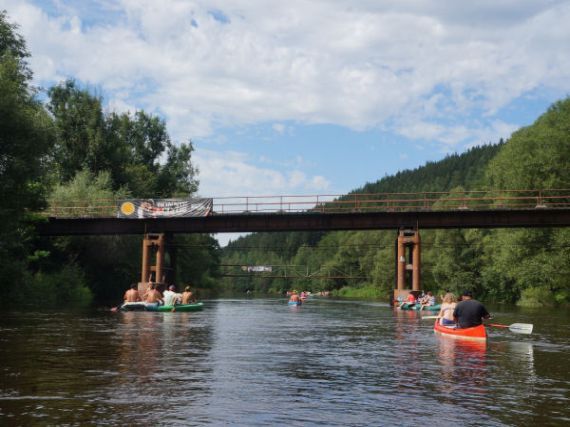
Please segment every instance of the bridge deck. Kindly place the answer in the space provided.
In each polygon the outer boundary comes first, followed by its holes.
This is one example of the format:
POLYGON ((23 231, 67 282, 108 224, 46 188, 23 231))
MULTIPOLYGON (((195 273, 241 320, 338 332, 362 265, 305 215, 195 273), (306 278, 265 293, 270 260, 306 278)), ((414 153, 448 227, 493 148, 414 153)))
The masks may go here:
POLYGON ((318 212, 290 213, 258 213, 218 214, 202 217, 149 218, 139 219, 105 218, 50 218, 36 227, 40 235, 108 235, 158 233, 196 233, 304 231, 362 230, 396 229, 402 227, 417 227, 423 229, 470 228, 548 227, 570 227, 570 207, 562 208, 537 208, 531 209, 453 210, 436 211, 373 212, 322 213, 318 212))

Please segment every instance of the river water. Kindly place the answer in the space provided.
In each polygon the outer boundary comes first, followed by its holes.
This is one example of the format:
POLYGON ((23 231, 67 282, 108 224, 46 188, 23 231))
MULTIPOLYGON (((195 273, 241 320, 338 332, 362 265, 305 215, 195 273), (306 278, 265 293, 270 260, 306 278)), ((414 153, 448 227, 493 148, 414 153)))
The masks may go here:
POLYGON ((435 426, 570 425, 570 317, 568 310, 524 312, 511 308, 494 310, 495 323, 534 323, 533 335, 518 335, 503 329, 492 329, 486 345, 434 335, 432 321, 422 320, 416 312, 395 311, 383 304, 315 299, 300 307, 289 307, 284 300, 270 299, 228 300, 206 301, 204 311, 192 313, 112 312, 105 311, 75 312, 6 312, 0 319, 0 425, 193 425, 382 426, 386 425, 435 426))

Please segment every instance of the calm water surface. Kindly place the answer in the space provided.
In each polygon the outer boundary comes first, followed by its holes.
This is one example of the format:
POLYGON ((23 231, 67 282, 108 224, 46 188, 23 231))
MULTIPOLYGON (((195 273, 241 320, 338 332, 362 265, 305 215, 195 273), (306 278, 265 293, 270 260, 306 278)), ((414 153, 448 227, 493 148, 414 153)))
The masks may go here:
POLYGON ((566 309, 553 312, 517 312, 513 309, 494 310, 495 321, 508 324, 516 322, 535 323, 535 332, 530 336, 514 334, 506 330, 492 329, 488 344, 482 345, 433 335, 431 321, 421 320, 416 312, 397 312, 382 304, 313 300, 301 307, 290 308, 284 300, 256 299, 206 301, 205 310, 197 313, 23 312, 3 313, 0 323, 0 425, 286 425, 361 426, 380 425, 439 426, 570 425, 570 316, 566 309))

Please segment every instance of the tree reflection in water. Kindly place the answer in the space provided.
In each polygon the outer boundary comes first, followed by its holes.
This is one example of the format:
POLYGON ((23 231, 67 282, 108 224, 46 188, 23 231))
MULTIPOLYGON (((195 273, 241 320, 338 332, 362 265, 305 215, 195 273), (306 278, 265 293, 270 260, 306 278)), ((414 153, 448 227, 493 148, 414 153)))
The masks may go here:
POLYGON ((438 386, 443 396, 447 394, 459 397, 485 395, 488 384, 487 379, 488 375, 487 356, 487 343, 484 341, 478 341, 458 338, 454 337, 442 336, 436 334, 437 344, 437 357, 441 374, 441 381, 438 386))

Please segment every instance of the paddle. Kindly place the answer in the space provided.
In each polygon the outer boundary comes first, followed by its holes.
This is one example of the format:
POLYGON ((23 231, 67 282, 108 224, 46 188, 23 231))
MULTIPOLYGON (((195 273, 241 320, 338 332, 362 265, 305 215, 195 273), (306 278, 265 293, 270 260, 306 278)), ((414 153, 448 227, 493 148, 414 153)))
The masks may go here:
MULTIPOLYGON (((511 332, 515 333, 524 334, 531 334, 533 329, 533 324, 519 323, 515 323, 510 325, 496 324, 485 324, 485 326, 495 327, 500 328, 508 328, 511 332)), ((439 316, 422 316, 420 320, 430 320, 439 319, 439 316)))
POLYGON ((511 332, 515 333, 526 334, 531 334, 533 329, 533 324, 517 323, 515 323, 510 325, 494 324, 486 324, 486 326, 496 327, 501 328, 508 328, 511 332))

